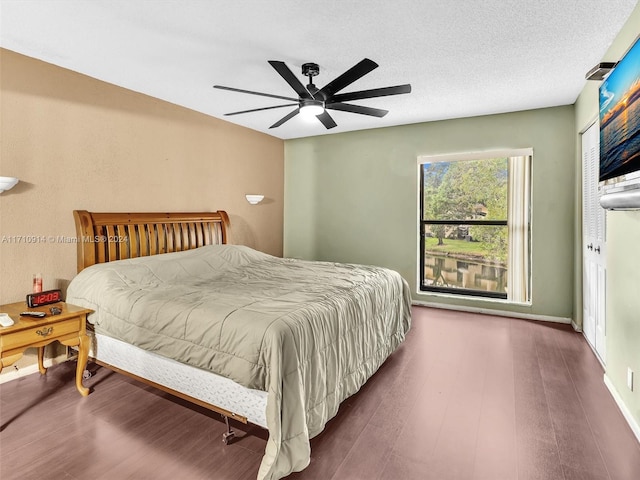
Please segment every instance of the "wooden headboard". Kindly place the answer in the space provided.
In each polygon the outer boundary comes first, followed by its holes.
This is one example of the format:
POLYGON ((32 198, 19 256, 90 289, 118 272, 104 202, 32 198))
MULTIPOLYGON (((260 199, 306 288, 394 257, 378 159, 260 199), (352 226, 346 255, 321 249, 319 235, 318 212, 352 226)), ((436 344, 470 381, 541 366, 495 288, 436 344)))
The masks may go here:
POLYGON ((98 213, 81 210, 73 210, 77 239, 77 268, 78 272, 91 265, 111 261, 193 249, 206 245, 227 243, 227 228, 230 222, 225 211, 205 213, 98 213))

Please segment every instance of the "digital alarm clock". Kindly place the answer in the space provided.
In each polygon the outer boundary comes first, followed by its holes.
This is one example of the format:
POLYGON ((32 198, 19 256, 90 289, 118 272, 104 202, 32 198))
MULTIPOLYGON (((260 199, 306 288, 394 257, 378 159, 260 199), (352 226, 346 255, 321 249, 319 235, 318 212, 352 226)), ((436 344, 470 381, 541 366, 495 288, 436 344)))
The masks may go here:
POLYGON ((62 293, 60 289, 55 289, 37 293, 27 294, 26 297, 26 302, 28 307, 31 308, 58 302, 62 301, 62 293))

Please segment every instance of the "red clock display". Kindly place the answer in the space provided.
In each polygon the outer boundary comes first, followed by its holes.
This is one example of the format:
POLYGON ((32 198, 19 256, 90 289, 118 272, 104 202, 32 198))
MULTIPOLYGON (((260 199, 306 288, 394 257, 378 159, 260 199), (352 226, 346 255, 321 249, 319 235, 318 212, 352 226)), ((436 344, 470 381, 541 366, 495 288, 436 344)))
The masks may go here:
POLYGON ((60 289, 55 289, 31 294, 27 294, 26 299, 27 306, 31 308, 58 302, 62 301, 62 293, 60 289))

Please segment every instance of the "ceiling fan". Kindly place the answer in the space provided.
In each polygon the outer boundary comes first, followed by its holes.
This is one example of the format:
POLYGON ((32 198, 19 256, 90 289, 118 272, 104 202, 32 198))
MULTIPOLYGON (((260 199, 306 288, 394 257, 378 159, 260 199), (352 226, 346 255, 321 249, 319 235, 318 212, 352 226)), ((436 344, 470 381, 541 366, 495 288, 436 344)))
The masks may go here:
POLYGON ((310 84, 304 86, 283 61, 272 61, 268 62, 293 89, 297 93, 298 98, 270 94, 218 85, 214 85, 214 88, 286 100, 293 102, 285 104, 240 111, 224 114, 229 116, 291 106, 295 106, 295 109, 269 127, 275 129, 300 113, 304 115, 315 115, 327 129, 334 128, 337 124, 326 110, 336 110, 378 117, 384 117, 389 111, 380 109, 351 104, 342 102, 385 96, 402 94, 411 92, 411 85, 407 84, 345 93, 337 93, 379 66, 376 62, 366 58, 320 89, 313 82, 313 77, 319 74, 319 66, 314 63, 306 63, 302 65, 302 75, 307 76, 310 84))

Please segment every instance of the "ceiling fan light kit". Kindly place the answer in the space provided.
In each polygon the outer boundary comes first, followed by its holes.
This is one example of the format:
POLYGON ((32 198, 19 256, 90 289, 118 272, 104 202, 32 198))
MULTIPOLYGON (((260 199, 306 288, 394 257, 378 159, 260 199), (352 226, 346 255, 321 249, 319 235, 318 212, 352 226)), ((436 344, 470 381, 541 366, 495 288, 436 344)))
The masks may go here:
POLYGON ((272 61, 268 62, 297 94, 298 98, 277 95, 217 85, 213 88, 297 102, 228 113, 224 115, 235 115, 292 106, 296 108, 269 127, 276 128, 299 114, 307 118, 315 117, 328 129, 338 126, 326 110, 336 110, 381 118, 387 114, 387 110, 356 105, 343 102, 393 95, 411 93, 411 85, 407 84, 339 94, 339 92, 376 68, 378 64, 366 58, 320 89, 313 82, 313 77, 318 75, 320 71, 318 64, 312 63, 306 63, 302 65, 302 74, 308 78, 309 83, 304 86, 283 61, 272 61))
POLYGON ((299 106, 300 114, 305 116, 310 117, 316 116, 322 114, 325 110, 324 106, 324 102, 318 100, 314 100, 302 99, 299 106))

